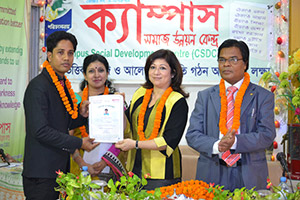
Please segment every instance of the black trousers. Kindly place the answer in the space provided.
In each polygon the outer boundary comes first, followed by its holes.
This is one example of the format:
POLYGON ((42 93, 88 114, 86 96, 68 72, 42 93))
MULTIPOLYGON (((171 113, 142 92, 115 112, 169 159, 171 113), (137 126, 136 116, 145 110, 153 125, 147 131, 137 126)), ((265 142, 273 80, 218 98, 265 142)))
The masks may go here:
POLYGON ((54 187, 58 187, 58 185, 55 178, 54 179, 48 178, 30 178, 23 176, 23 184, 24 194, 26 198, 26 200, 57 200, 59 196, 59 192, 54 191, 54 187))

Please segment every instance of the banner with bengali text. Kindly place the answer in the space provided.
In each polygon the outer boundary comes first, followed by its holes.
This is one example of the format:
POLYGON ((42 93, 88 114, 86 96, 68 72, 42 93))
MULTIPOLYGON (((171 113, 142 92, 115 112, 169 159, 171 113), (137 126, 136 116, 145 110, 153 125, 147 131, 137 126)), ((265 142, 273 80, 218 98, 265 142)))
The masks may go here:
POLYGON ((96 52, 108 58, 110 66, 110 79, 117 83, 144 83, 144 66, 146 59, 152 52, 162 48, 173 50, 181 63, 184 74, 183 83, 188 84, 217 83, 220 79, 217 60, 217 49, 224 40, 231 38, 245 41, 250 49, 250 63, 248 72, 253 82, 257 82, 264 72, 269 71, 273 62, 274 42, 274 5, 277 0, 250 0, 246 1, 228 0, 221 1, 217 0, 206 1, 202 0, 154 0, 150 1, 142 0, 93 0, 59 1, 52 0, 46 7, 46 20, 45 27, 46 35, 58 30, 65 30, 74 34, 77 38, 79 43, 75 55, 74 63, 67 75, 73 82, 80 82, 83 78, 82 73, 82 64, 85 57, 96 52))
POLYGON ((25 1, 11 0, 1 0, 0 3, 0 71, 1 69, 0 78, 0 148, 4 149, 4 152, 11 154, 16 159, 22 160, 24 151, 25 127, 24 111, 22 102, 26 85, 27 85, 28 69, 28 65, 27 38, 25 30, 26 23, 24 18, 25 14, 25 1))

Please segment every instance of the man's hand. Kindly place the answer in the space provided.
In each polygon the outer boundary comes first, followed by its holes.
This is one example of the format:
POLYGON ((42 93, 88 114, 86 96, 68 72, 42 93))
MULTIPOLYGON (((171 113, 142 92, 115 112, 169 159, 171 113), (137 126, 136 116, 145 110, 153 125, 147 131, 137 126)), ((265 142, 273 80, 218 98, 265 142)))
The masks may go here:
POLYGON ((233 130, 229 129, 227 133, 221 140, 218 145, 218 148, 220 152, 224 152, 228 150, 230 150, 230 149, 234 143, 235 142, 235 138, 236 130, 233 130))
POLYGON ((95 169, 93 166, 94 165, 87 164, 84 166, 88 166, 88 170, 89 174, 93 177, 98 175, 100 172, 100 171, 95 169))
POLYGON ((95 170, 99 173, 102 172, 102 171, 107 165, 105 161, 104 160, 100 160, 100 161, 95 163, 92 165, 95 170))
POLYGON ((90 102, 86 100, 87 101, 83 101, 79 109, 80 114, 84 117, 87 118, 89 115, 89 106, 90 102))
POLYGON ((19 162, 13 158, 10 154, 6 154, 5 157, 6 155, 6 161, 0 153, 0 157, 3 162, 10 162, 8 163, 15 162, 19 162))
POLYGON ((84 137, 83 139, 82 137, 82 144, 81 148, 89 152, 90 151, 92 150, 100 144, 99 142, 95 143, 92 141, 96 140, 88 137, 84 137))

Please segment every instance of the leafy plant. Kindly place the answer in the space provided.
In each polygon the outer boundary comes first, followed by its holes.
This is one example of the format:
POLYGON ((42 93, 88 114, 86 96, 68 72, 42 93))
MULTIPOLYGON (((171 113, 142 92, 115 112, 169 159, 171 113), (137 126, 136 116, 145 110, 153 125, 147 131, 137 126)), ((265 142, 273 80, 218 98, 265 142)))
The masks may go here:
POLYGON ((269 193, 265 196, 260 195, 258 191, 255 191, 255 187, 249 190, 244 187, 240 189, 235 189, 232 193, 228 190, 223 190, 224 186, 220 186, 218 185, 214 187, 211 184, 209 188, 208 189, 209 194, 210 192, 214 193, 214 196, 213 200, 270 200, 279 199, 281 195, 285 195, 287 198, 287 200, 300 200, 300 183, 298 183, 297 188, 298 188, 296 192, 294 193, 284 193, 282 192, 280 187, 273 186, 269 179, 266 181, 268 182, 267 189, 270 189, 269 193))
MULTIPOLYGON (((152 200, 160 199, 161 191, 160 193, 160 188, 156 188, 154 193, 149 193, 145 190, 142 188, 147 184, 147 180, 143 176, 141 180, 137 175, 136 175, 131 172, 128 172, 128 175, 123 175, 125 176, 120 177, 120 180, 114 183, 111 178, 108 183, 108 187, 110 188, 110 191, 107 199, 114 200, 134 199, 137 200, 147 199, 152 200)), ((146 177, 148 176, 150 175, 146 175, 146 177)))
POLYGON ((79 200, 88 199, 92 197, 96 199, 101 199, 90 189, 98 189, 101 187, 100 186, 96 184, 91 182, 91 176, 89 175, 85 177, 81 174, 78 176, 71 173, 66 174, 60 171, 56 172, 58 175, 56 179, 57 184, 58 183, 59 187, 54 188, 55 190, 60 192, 60 195, 63 200, 79 200))

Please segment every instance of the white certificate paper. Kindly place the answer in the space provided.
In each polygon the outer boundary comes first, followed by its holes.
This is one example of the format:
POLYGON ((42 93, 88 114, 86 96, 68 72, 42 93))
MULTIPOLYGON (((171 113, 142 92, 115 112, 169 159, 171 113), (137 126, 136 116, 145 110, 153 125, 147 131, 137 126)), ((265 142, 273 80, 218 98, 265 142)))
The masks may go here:
POLYGON ((97 96, 93 96, 89 97, 90 104, 89 107, 89 134, 90 138, 95 138, 96 143, 97 142, 111 143, 115 143, 118 141, 123 140, 123 136, 124 108, 123 102, 124 102, 122 95, 101 95, 97 96))

